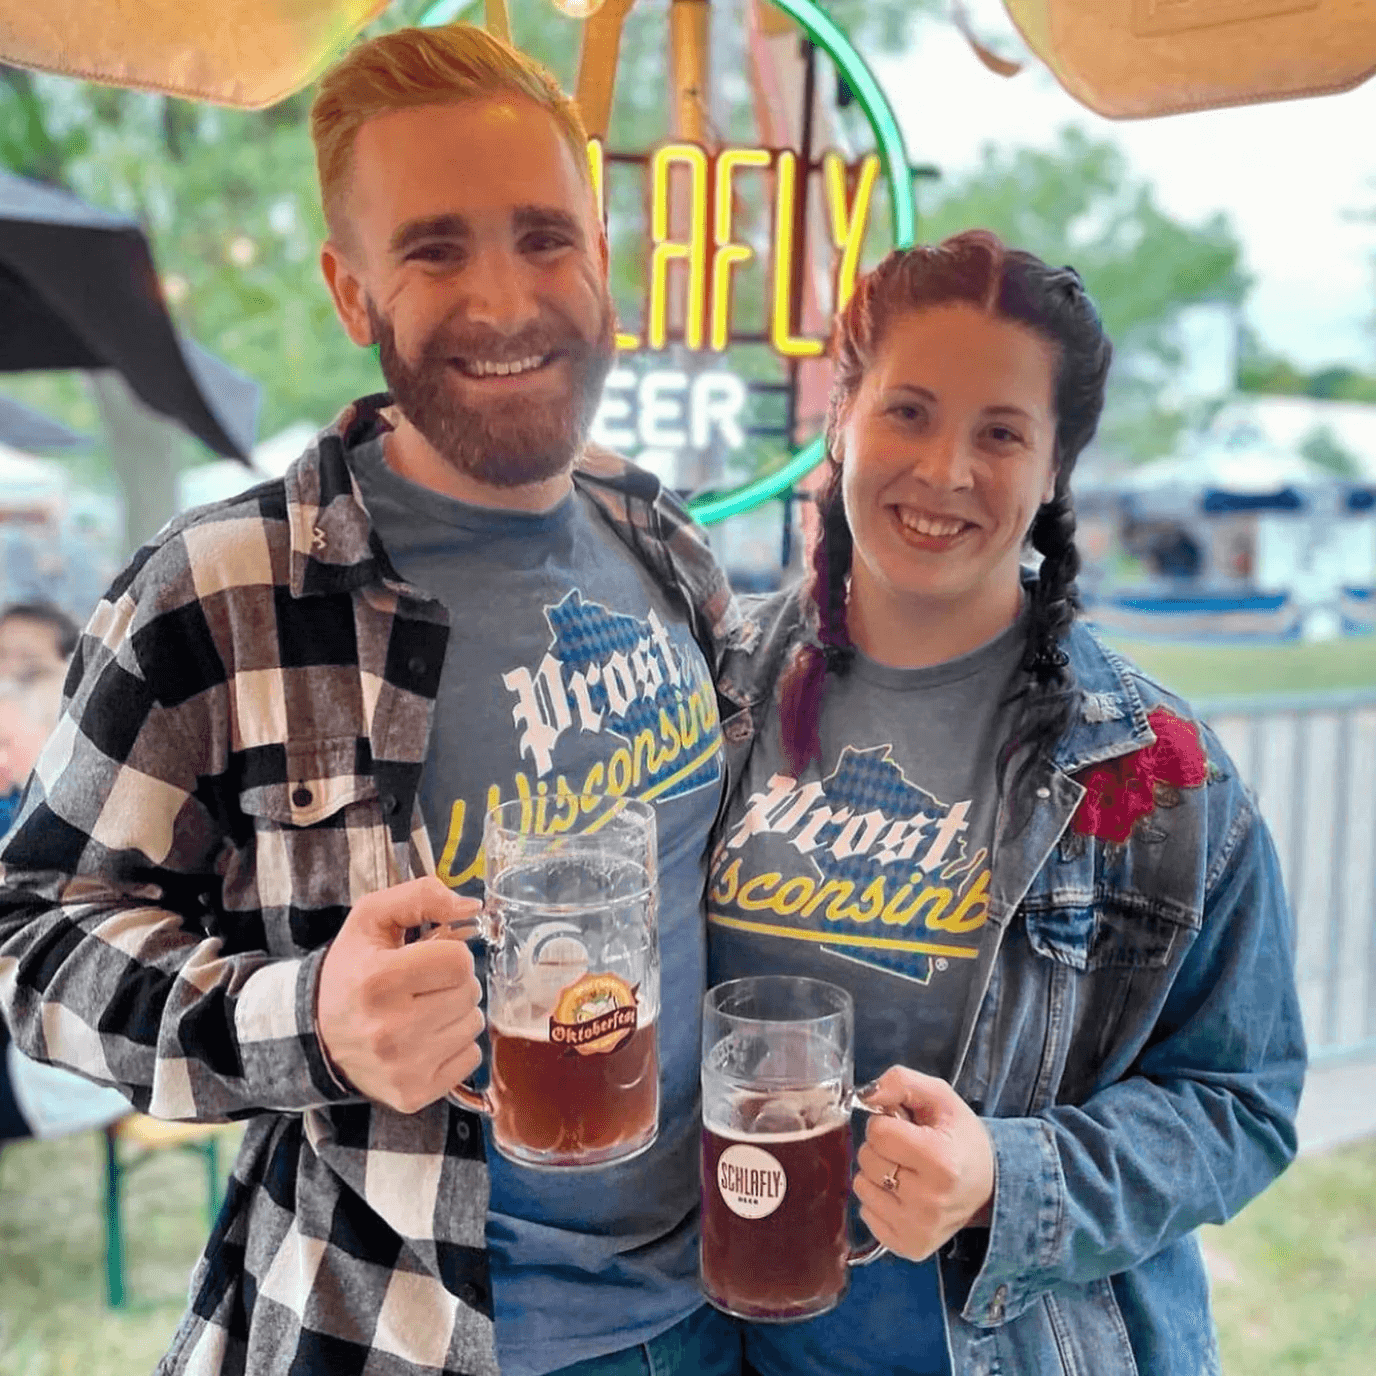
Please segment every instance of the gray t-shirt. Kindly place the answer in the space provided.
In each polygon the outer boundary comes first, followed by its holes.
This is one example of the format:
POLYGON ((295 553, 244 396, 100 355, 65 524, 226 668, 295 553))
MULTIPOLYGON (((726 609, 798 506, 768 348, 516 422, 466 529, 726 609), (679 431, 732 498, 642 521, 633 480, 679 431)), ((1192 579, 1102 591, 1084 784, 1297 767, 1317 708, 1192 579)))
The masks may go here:
POLYGON ((660 877, 661 1004, 658 1031, 661 1085, 660 1135, 653 1148, 631 1162, 590 1172, 543 1172, 512 1165, 487 1145, 491 1185, 488 1231, 498 1350, 504 1376, 532 1376, 650 1339, 698 1307, 696 1236, 700 1009, 706 961, 702 902, 709 832, 718 805, 723 772, 720 730, 710 672, 679 611, 586 499, 576 491, 547 514, 480 509, 423 489, 389 470, 376 439, 350 456, 369 514, 399 574, 449 607, 451 626, 420 797, 442 879, 461 892, 480 896, 479 849, 483 815, 495 802, 526 796, 624 792, 656 804, 660 877))
POLYGON ((741 786, 735 790, 708 883, 711 983, 754 974, 795 974, 824 979, 847 988, 855 999, 857 1084, 897 1063, 950 1079, 956 1039, 986 918, 991 845, 997 810, 997 756, 1008 726, 1004 700, 1026 637, 1021 619, 999 637, 963 657, 923 669, 885 667, 858 653, 848 675, 828 675, 819 730, 822 754, 796 779, 783 754, 777 708, 762 725, 741 786))

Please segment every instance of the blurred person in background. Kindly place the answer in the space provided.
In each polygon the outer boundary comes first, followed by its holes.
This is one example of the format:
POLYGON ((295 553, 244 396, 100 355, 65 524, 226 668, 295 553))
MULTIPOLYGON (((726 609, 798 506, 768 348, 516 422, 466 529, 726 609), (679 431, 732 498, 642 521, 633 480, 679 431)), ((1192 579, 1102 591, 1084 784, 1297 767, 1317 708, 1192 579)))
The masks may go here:
POLYGON ((856 1081, 876 1080, 867 1102, 906 1114, 868 1119, 853 1186, 864 1221, 890 1254, 851 1273, 850 1291, 830 1313, 797 1324, 747 1324, 745 1358, 765 1376, 965 1376, 970 1373, 1196 1376, 1219 1369, 1209 1285, 1195 1229, 1227 1221, 1291 1162, 1306 1057, 1291 945, 1293 926, 1270 834, 1220 742, 1186 704, 1103 644, 1079 617, 1072 470, 1101 413, 1112 348, 1077 274, 973 232, 890 256, 862 280, 835 327, 825 486, 811 580, 741 607, 763 632, 748 653, 729 652, 721 672, 750 698, 754 733, 746 768, 733 776, 708 890, 712 983, 767 973, 822 978, 854 997, 856 1081))
POLYGON ((0 704, 4 724, 0 736, 0 836, 8 830, 19 808, 23 787, 44 738, 56 722, 57 702, 53 700, 49 717, 48 693, 41 687, 31 696, 17 692, 14 688, 34 680, 55 679, 59 698, 65 670, 78 641, 79 627, 60 608, 48 603, 14 603, 0 611, 0 683, 11 685, 0 704))
POLYGON ((35 675, 63 671, 76 647, 80 630, 75 621, 51 602, 11 603, 0 612, 0 680, 26 680, 35 675))

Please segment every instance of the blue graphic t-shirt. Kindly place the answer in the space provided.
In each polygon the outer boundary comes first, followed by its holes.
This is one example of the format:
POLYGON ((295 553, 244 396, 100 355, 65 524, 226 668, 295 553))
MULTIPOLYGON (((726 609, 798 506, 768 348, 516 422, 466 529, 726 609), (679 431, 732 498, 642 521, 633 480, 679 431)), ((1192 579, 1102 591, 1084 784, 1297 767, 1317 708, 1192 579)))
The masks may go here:
MULTIPOLYGON (((777 715, 763 723, 743 780, 734 795, 713 860, 708 892, 711 983, 767 972, 824 979, 848 989, 855 1003, 855 1082, 864 1084, 897 1063, 949 1080, 988 911, 992 840, 997 812, 997 756, 1008 725, 1003 699, 1026 639, 1022 621, 969 655, 925 669, 893 669, 858 655, 848 675, 829 678, 819 728, 821 758, 796 775, 784 756, 777 715)), ((852 1272, 850 1292, 833 1312, 803 1323, 751 1329, 748 1356, 763 1376, 830 1376, 877 1371, 937 1376, 949 1367, 935 1265, 888 1257, 852 1272)))
POLYGON ((482 896, 480 845, 484 812, 501 800, 546 798, 553 807, 587 794, 636 797, 655 803, 658 833, 661 994, 658 1040, 661 1082, 660 1134, 652 1149, 623 1165, 567 1174, 530 1170, 505 1161, 487 1142, 491 1187, 488 1229, 498 1353, 504 1376, 538 1376, 570 1363, 644 1342, 698 1307, 697 1246, 700 1004, 705 978, 704 886, 709 832, 718 804, 723 771, 715 695, 708 668, 681 615, 585 498, 575 491, 547 514, 478 509, 414 485, 388 469, 378 440, 350 456, 370 515, 399 574, 449 607, 451 628, 420 796, 442 880, 467 895, 482 896))

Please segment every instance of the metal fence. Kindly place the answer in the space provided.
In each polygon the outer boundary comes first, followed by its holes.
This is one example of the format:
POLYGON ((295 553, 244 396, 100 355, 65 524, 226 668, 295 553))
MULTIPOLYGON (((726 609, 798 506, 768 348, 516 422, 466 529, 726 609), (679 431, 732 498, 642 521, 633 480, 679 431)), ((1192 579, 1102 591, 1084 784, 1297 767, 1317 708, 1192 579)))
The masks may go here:
POLYGON ((1299 989, 1313 1061, 1376 1057, 1376 689, 1355 692, 1199 700, 1195 706, 1216 730, 1244 779, 1255 791, 1279 852, 1296 923, 1296 960, 1299 989))

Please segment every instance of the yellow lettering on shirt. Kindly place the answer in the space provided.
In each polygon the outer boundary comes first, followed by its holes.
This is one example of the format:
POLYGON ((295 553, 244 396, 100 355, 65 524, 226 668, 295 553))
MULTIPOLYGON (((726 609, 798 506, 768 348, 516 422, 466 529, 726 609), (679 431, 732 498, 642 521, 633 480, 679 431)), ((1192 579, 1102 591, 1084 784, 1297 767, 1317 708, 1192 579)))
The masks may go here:
POLYGON ((782 875, 776 872, 767 872, 753 877, 740 887, 735 900, 738 907, 750 911, 774 910, 772 898, 757 898, 755 893, 775 889, 781 881, 782 875))
POLYGON ((986 922, 989 908, 988 895, 990 870, 984 869, 950 915, 940 916, 929 914, 927 918, 928 927, 940 929, 953 933, 964 933, 978 929, 986 922))

